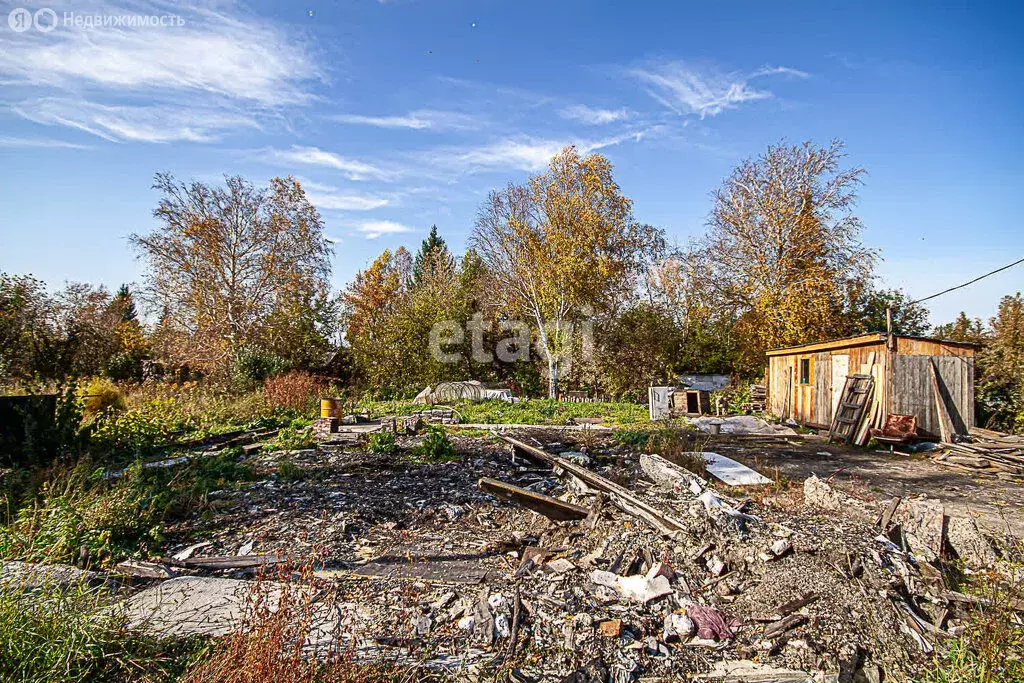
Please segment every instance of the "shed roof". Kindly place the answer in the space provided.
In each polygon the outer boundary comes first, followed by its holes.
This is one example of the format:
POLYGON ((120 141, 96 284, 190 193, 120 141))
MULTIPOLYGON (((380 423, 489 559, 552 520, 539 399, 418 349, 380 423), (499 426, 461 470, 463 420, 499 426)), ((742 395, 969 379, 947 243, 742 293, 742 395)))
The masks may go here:
MULTIPOLYGON (((821 342, 811 342, 795 346, 773 349, 766 352, 769 357, 773 356, 788 355, 794 353, 804 353, 814 351, 820 351, 864 345, 884 343, 887 337, 886 333, 869 333, 846 338, 821 342)), ((917 336, 901 335, 896 335, 896 339, 906 339, 924 341, 965 348, 976 348, 977 344, 965 342, 917 336)))

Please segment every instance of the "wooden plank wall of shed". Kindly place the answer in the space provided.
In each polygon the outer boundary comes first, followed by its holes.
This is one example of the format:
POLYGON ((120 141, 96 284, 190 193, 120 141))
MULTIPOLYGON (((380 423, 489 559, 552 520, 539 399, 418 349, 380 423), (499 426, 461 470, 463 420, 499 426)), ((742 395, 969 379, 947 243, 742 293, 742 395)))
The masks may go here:
POLYGON ((792 399, 793 356, 772 356, 769 362, 769 378, 768 395, 769 413, 784 418, 791 417, 792 399))
POLYGON ((813 412, 810 417, 809 422, 825 427, 829 426, 832 418, 831 395, 831 382, 832 366, 831 362, 832 352, 820 352, 815 354, 813 365, 815 369, 814 380, 814 389, 813 412))
POLYGON ((940 340, 920 339, 915 339, 903 337, 896 337, 896 352, 901 355, 922 356, 959 356, 974 357, 975 352, 972 347, 946 343, 940 340))
POLYGON ((861 373, 874 351, 876 400, 884 405, 885 398, 884 383, 885 351, 882 342, 845 347, 840 347, 827 351, 804 353, 795 352, 788 355, 771 357, 769 361, 769 408, 771 412, 784 418, 791 417, 802 424, 827 427, 831 424, 833 412, 831 396, 832 368, 832 355, 848 355, 848 374, 861 373), (799 386, 799 367, 801 359, 810 359, 814 380, 810 386, 799 386))
POLYGON ((964 433, 974 425, 974 361, 973 357, 959 355, 914 356, 894 355, 889 401, 889 412, 898 414, 917 415, 919 429, 928 436, 937 438, 940 433, 939 420, 933 394, 931 365, 934 361, 940 380, 940 390, 956 431, 964 433))

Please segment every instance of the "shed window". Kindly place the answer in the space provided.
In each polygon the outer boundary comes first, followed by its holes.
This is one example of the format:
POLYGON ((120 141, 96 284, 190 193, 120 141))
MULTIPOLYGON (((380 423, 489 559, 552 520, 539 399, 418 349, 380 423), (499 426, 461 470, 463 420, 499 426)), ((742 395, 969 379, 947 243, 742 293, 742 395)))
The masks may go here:
POLYGON ((800 384, 806 385, 812 383, 813 379, 811 371, 811 364, 810 359, 800 359, 800 384))

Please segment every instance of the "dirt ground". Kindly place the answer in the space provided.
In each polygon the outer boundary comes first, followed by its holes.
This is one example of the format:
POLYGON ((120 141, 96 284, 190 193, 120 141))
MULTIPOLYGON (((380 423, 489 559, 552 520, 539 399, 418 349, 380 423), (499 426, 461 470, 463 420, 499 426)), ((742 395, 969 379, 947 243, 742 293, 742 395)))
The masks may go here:
POLYGON ((880 500, 895 496, 905 497, 922 495, 941 501, 952 515, 972 517, 979 526, 992 534, 1010 534, 1024 539, 1024 486, 1021 481, 1001 478, 991 474, 973 474, 940 466, 924 453, 911 455, 850 448, 828 443, 824 436, 806 435, 787 444, 760 444, 723 441, 709 443, 705 449, 736 459, 772 478, 782 477, 798 484, 812 473, 862 500, 880 500))

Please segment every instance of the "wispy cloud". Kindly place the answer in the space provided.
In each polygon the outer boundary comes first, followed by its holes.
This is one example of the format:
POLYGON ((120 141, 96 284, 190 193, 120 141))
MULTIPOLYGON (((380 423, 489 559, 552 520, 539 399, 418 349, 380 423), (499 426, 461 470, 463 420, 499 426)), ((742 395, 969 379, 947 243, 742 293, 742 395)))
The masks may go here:
POLYGON ((417 110, 401 116, 372 116, 349 114, 343 114, 331 116, 332 120, 347 124, 362 125, 393 129, 434 130, 472 130, 480 127, 480 121, 474 116, 458 112, 431 110, 417 110))
POLYGON ((552 157, 568 145, 575 145, 579 151, 585 154, 622 143, 628 140, 641 140, 647 132, 641 130, 595 140, 576 138, 538 138, 523 136, 504 139, 480 146, 456 148, 448 147, 432 150, 425 157, 425 161, 432 166, 467 173, 501 170, 513 170, 536 172, 544 169, 552 157))
POLYGON ((356 230, 362 234, 367 239, 376 239, 383 235, 392 234, 397 234, 413 232, 413 228, 393 221, 381 220, 376 221, 369 221, 361 223, 356 226, 356 230))
POLYGON ((60 140, 40 138, 28 138, 6 137, 0 136, 0 147, 11 148, 54 148, 77 149, 91 149, 90 146, 60 140))
MULTIPOLYGON (((325 77, 304 42, 286 34, 278 25, 252 18, 239 19, 233 0, 200 0, 186 5, 155 0, 123 0, 123 4, 102 3, 89 7, 89 15, 174 15, 182 17, 182 24, 101 26, 85 29, 59 25, 49 33, 0 31, 0 76, 15 111, 31 119, 78 128, 106 138, 158 142, 173 140, 211 141, 219 136, 216 131, 251 126, 254 118, 276 116, 282 108, 311 103, 310 84, 325 77), (52 102, 41 112, 39 104, 17 100, 23 90, 43 102, 53 98, 73 101, 87 109, 84 113, 61 111, 58 115, 52 102), (183 102, 199 114, 194 126, 183 114, 183 102), (164 135, 158 131, 164 126, 173 129, 164 135)), ((66 12, 85 13, 66 0, 48 3, 60 18, 66 12)))
POLYGON ((632 115, 628 109, 617 109, 613 110, 596 108, 592 108, 585 105, 574 105, 560 110, 559 115, 563 118, 578 121, 588 125, 604 125, 626 120, 632 115))
POLYGON ((292 146, 289 150, 272 149, 261 152, 264 157, 279 163, 325 167, 338 170, 351 180, 392 180, 397 177, 398 173, 380 168, 372 164, 344 157, 335 153, 323 150, 316 147, 292 146))
POLYGON ((177 141, 208 142, 218 140, 223 132, 243 128, 259 128, 258 123, 251 117, 224 109, 217 108, 166 106, 108 106, 81 100, 54 98, 42 98, 22 102, 12 107, 13 111, 26 119, 45 125, 60 125, 84 131, 111 141, 132 141, 162 143, 177 141))
POLYGON ((726 73, 711 67, 700 67, 680 61, 672 61, 653 64, 645 68, 632 69, 627 72, 645 86, 649 94, 667 107, 680 114, 696 114, 702 118, 717 115, 727 110, 734 109, 744 103, 774 97, 770 91, 755 88, 750 83, 752 79, 774 75, 785 75, 806 78, 807 73, 786 67, 766 67, 746 75, 736 72, 726 73))
POLYGON ((90 8, 90 14, 157 14, 169 12, 184 16, 183 26, 106 27, 89 30, 60 27, 52 32, 0 33, 0 74, 34 86, 77 87, 88 85, 125 90, 169 90, 211 93, 266 106, 309 100, 300 83, 321 77, 321 71, 301 44, 290 40, 271 24, 252 20, 241 20, 212 9, 225 3, 209 3, 210 7, 149 2, 120 7, 109 5, 90 8))
POLYGON ((301 183, 310 202, 319 209, 349 211, 367 211, 387 206, 390 202, 389 198, 373 195, 368 195, 344 191, 332 186, 302 179, 301 183))

